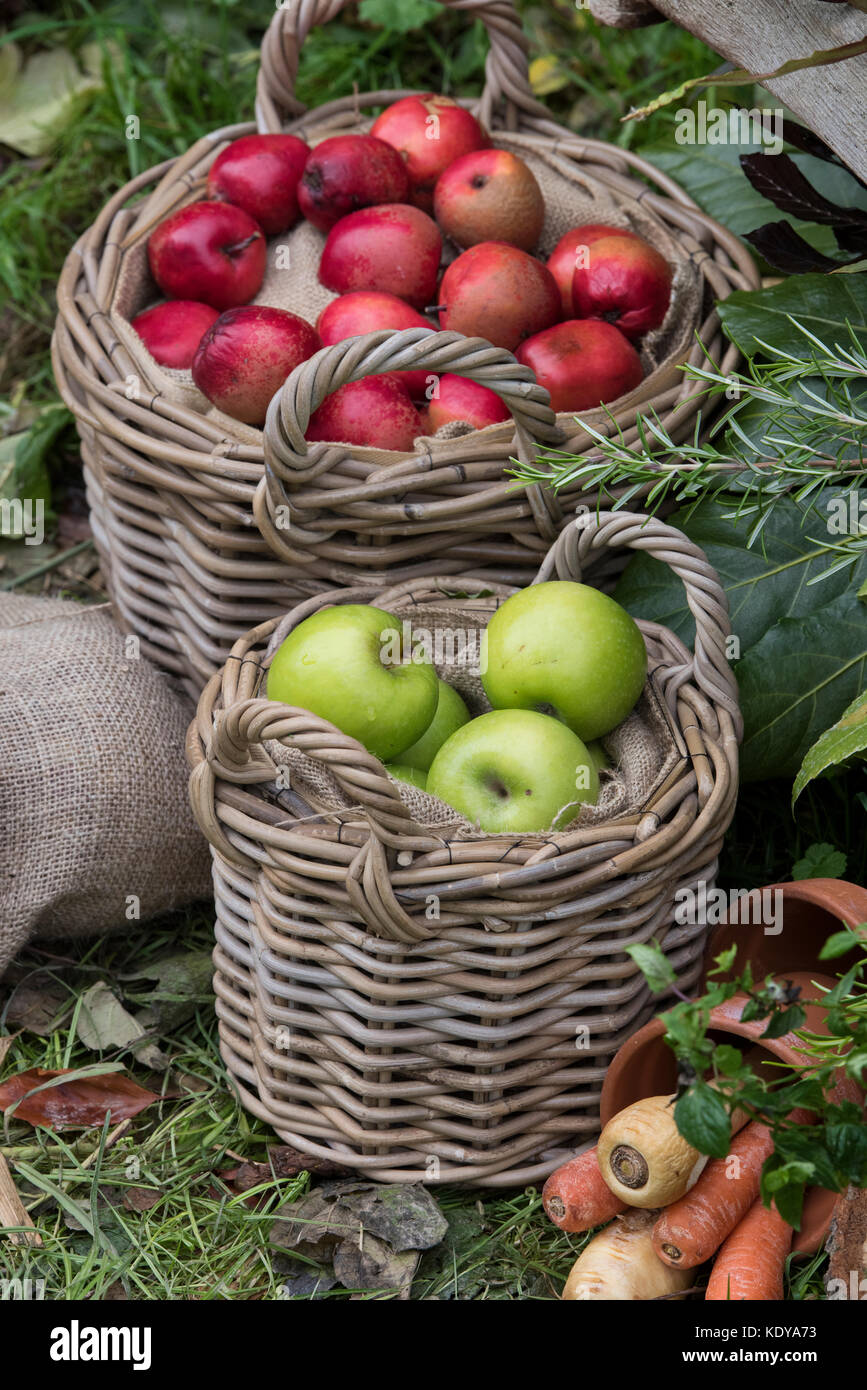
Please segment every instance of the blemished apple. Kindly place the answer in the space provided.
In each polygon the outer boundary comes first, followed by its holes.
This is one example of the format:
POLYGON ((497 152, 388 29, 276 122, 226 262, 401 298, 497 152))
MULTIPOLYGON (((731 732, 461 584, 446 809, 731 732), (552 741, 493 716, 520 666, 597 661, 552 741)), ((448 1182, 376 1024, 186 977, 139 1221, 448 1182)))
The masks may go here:
POLYGON ((319 336, 311 325, 294 313, 266 306, 242 306, 225 312, 215 321, 202 338, 192 363, 193 380, 200 391, 221 410, 236 419, 258 427, 264 423, 269 403, 293 370, 321 348, 319 336))
POLYGON ((556 323, 560 316, 560 294, 555 280, 545 265, 517 247, 498 241, 488 241, 474 245, 457 257, 447 268, 439 289, 440 327, 472 337, 480 337, 497 346, 513 351, 525 339, 556 323))
POLYGON ((618 329, 603 320, 570 320, 553 326, 522 342, 515 352, 516 360, 532 369, 539 383, 550 393, 552 409, 556 412, 572 412, 592 409, 617 399, 636 387, 643 379, 642 363, 636 350, 618 329))
POLYGON ((207 184, 207 197, 211 200, 221 200, 240 207, 254 219, 268 237, 290 229, 300 219, 299 184, 311 150, 304 140, 289 134, 255 134, 238 138, 219 154, 210 169, 207 184))
POLYGON ((497 709, 471 720, 451 736, 438 752, 427 776, 427 790, 488 833, 529 833, 563 828, 578 814, 581 804, 595 804, 598 794, 598 777, 584 743, 563 722, 530 709, 497 709))
POLYGON ((670 266, 656 249, 638 237, 620 235, 598 239, 590 248, 587 265, 575 268, 572 286, 574 317, 604 319, 633 340, 662 324, 670 302, 672 275, 670 266))
POLYGON ((471 717, 466 705, 459 693, 445 681, 438 679, 438 701, 433 719, 420 738, 402 752, 401 763, 426 773, 440 748, 453 733, 469 721, 471 717))
POLYGON ((433 388, 429 388, 428 428, 431 433, 452 422, 463 421, 478 429, 510 419, 510 412, 499 396, 488 388, 466 378, 452 374, 443 374, 433 388))
POLYGON ((491 618, 486 630, 481 677, 486 696, 495 709, 524 709, 544 712, 562 721, 585 742, 598 739, 622 722, 635 706, 646 680, 647 654, 641 631, 630 615, 611 597, 589 586, 571 581, 549 581, 528 587, 509 597, 491 618))
POLYGON ((399 781, 410 784, 422 790, 427 790, 427 777, 426 772, 414 767, 403 764, 385 763, 386 772, 399 781))
POLYGON ((189 369, 203 335, 219 316, 219 311, 206 304, 187 300, 169 300, 145 310, 131 321, 131 326, 137 333, 154 360, 164 366, 176 369, 189 369))
POLYGON ((266 262, 266 242, 260 226, 246 212, 230 203, 205 201, 187 205, 169 216, 155 228, 148 240, 148 258, 152 274, 163 293, 171 298, 199 301, 222 311, 246 303, 257 294, 263 281, 266 262))
POLYGON ((472 114, 448 97, 432 93, 426 93, 400 99, 384 110, 372 127, 371 134, 393 146, 405 159, 410 181, 410 196, 413 203, 429 212, 433 210, 434 187, 442 173, 459 157, 474 150, 489 147, 489 135, 472 114))
POLYGON ((503 241, 530 252, 541 237, 545 215, 545 205, 541 188, 527 164, 517 156, 505 150, 489 148, 463 155, 447 168, 437 182, 434 194, 434 215, 441 230, 461 247, 466 248, 483 241, 503 241))
POLYGON ((363 134, 347 134, 328 138, 316 146, 309 158, 299 188, 300 207, 306 218, 320 230, 327 232, 343 217, 366 206, 408 202, 409 176, 404 159, 390 144, 371 135, 363 134))
POLYGON ((386 611, 368 605, 348 604, 325 608, 307 618, 287 636, 276 652, 267 675, 267 698, 311 711, 359 742, 385 762, 390 762, 421 735, 432 719, 437 705, 437 678, 433 665, 413 659, 403 646, 401 621, 386 611), (400 643, 401 661, 392 660, 396 642, 400 643))
MULTIPOLYGON (((317 322, 317 329, 324 345, 329 346, 349 338, 384 329, 401 330, 415 327, 432 328, 431 322, 403 300, 392 294, 373 291, 358 291, 338 296, 322 311, 317 322)), ((401 380, 413 399, 423 400, 430 374, 424 370, 392 373, 401 380)))
POLYGON ((416 207, 399 204, 381 204, 346 215, 330 231, 320 260, 319 279, 322 284, 340 294, 362 290, 375 290, 395 295, 419 310, 433 302, 442 252, 442 237, 434 221, 416 207))
POLYGON ((572 286, 580 248, 589 247, 601 238, 611 236, 636 236, 630 230, 619 228, 609 224, 594 224, 579 225, 566 232, 557 244, 547 261, 547 265, 557 283, 561 293, 563 319, 570 319, 574 316, 573 309, 572 286))
POLYGON ((397 374, 382 374, 348 383, 331 394, 312 415, 305 436, 308 442, 332 442, 411 453, 414 439, 424 433, 424 423, 397 374))

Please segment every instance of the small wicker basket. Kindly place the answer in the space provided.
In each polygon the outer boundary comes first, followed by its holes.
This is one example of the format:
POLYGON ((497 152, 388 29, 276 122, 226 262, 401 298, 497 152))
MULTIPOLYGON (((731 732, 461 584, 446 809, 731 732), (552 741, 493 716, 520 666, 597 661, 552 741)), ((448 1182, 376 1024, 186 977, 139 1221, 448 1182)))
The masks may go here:
POLYGON ((624 512, 582 516, 556 541, 536 578, 581 578, 594 556, 617 549, 646 550, 671 566, 683 581, 697 628, 693 653, 663 626, 642 622, 653 686, 666 710, 681 753, 647 803, 612 821, 538 835, 447 835, 419 824, 395 781, 361 745, 311 713, 261 698, 263 674, 281 638, 308 614, 331 603, 371 602, 390 610, 485 621, 509 590, 473 599, 443 597, 460 581, 413 581, 380 593, 355 588, 319 596, 247 633, 203 692, 188 743, 194 813, 212 848, 217 911, 215 963, 222 1057, 246 1107, 303 1152, 331 1158, 384 1181, 465 1181, 507 1186, 544 1177, 570 1148, 596 1137, 601 1080, 617 1048, 654 1010, 647 986, 624 947, 656 937, 671 961, 682 989, 700 975, 705 928, 672 922, 676 889, 714 880, 718 853, 735 801, 741 719, 725 649, 729 626, 725 593, 701 551, 671 526, 624 512), (299 751, 336 781, 346 804, 339 812, 280 788, 275 751, 299 751))
MULTIPOLYGON (((327 585, 384 585, 415 577, 462 574, 517 585, 529 583, 552 541, 584 497, 576 487, 558 499, 538 486, 516 494, 502 472, 515 452, 514 430, 507 423, 454 440, 433 440, 414 455, 318 446, 302 467, 283 456, 294 431, 286 410, 270 441, 271 466, 265 483, 263 433, 220 414, 184 380, 158 367, 128 323, 157 293, 147 271, 146 241, 155 224, 182 204, 203 197, 208 170, 225 143, 257 127, 241 124, 209 134, 186 153, 138 176, 112 198, 69 256, 59 282, 53 360, 58 387, 78 421, 95 537, 118 618, 141 638, 143 653, 181 676, 195 695, 250 624, 274 616, 327 585), (273 522, 284 503, 292 512, 294 531, 288 536, 273 522)), ((471 106, 499 143, 523 155, 544 185, 549 212, 541 252, 548 255, 561 231, 577 223, 601 220, 634 227, 656 242, 676 267, 674 308, 642 385, 617 404, 614 421, 598 410, 585 416, 599 430, 621 429, 634 442, 638 412, 653 408, 678 441, 692 433, 701 383, 685 380, 679 366, 704 362, 704 347, 726 373, 737 367, 738 352, 721 334, 714 301, 759 283, 754 261, 740 241, 702 213, 677 185, 645 160, 602 142, 582 139, 555 123, 532 94, 527 73, 527 41, 510 0, 443 0, 487 26, 491 44, 482 97, 471 106)), ((346 96, 307 113, 293 95, 300 50, 309 28, 336 16, 342 0, 282 0, 263 40, 256 123, 261 132, 292 131, 315 143, 334 133, 369 129, 372 110, 407 94, 399 90, 346 96)), ((329 297, 315 278, 322 235, 305 223, 270 245, 269 272, 257 302, 276 302, 312 318, 329 297), (291 270, 280 278, 272 266, 288 248, 291 270)), ((572 416, 546 416, 537 399, 535 439, 586 452, 594 443, 572 416)), ((338 385, 348 364, 330 356, 317 383, 338 385)), ((451 356, 450 371, 463 372, 474 356, 451 356)))

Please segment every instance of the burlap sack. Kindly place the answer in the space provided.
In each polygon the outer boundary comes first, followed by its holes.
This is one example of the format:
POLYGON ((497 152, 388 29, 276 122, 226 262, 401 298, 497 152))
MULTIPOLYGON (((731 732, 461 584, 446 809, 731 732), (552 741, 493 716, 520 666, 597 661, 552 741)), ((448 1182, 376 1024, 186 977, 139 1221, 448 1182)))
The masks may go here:
MULTIPOLYGON (((700 278, 684 247, 672 236, 665 223, 641 203, 624 195, 616 199, 607 188, 554 153, 542 155, 518 134, 496 133, 495 145, 518 154, 528 164, 540 184, 546 203, 545 227, 535 254, 545 261, 564 233, 574 226, 589 223, 604 223, 634 230, 655 245, 673 268, 672 300, 662 326, 642 340, 640 351, 646 377, 634 391, 623 398, 623 404, 649 399, 656 389, 655 378, 689 354, 702 311, 700 278)), ((190 372, 162 368, 151 357, 127 321, 162 298, 149 272, 146 238, 141 238, 125 251, 112 304, 118 331, 133 359, 146 362, 149 380, 166 398, 202 414, 224 427, 233 438, 256 444, 262 433, 219 412, 194 386, 190 372)), ((254 303, 285 309, 315 324, 320 313, 337 296, 318 282, 318 267, 326 236, 303 219, 290 231, 269 239, 266 275, 254 303)), ((353 449, 356 456, 394 458, 388 451, 353 449)), ((604 411, 584 411, 581 418, 595 424, 604 420, 604 411)), ((333 131, 318 134, 314 128, 305 134, 313 147, 333 131)), ((444 258, 447 263, 460 253, 458 247, 446 241, 444 258)), ((574 417, 566 412, 558 422, 568 431, 574 417)), ((494 425, 488 431, 502 431, 512 426, 494 425)), ((370 121, 357 125, 359 131, 370 128, 370 121)), ((427 444, 419 439, 415 447, 423 450, 427 444)))
MULTIPOLYGON (((634 711, 602 741, 611 766, 601 774, 599 796, 595 805, 582 805, 564 830, 551 834, 552 839, 579 828, 604 824, 644 811, 683 760, 685 751, 653 679, 652 671, 634 711)), ((461 694, 473 717, 490 710, 479 672, 480 641, 472 634, 480 634, 486 625, 487 616, 425 605, 422 619, 419 609, 394 606, 389 610, 402 622, 409 621, 415 635, 422 628, 434 635, 430 651, 438 674, 461 694), (450 633, 448 640, 436 642, 436 634, 450 633)), ((265 747, 276 768, 288 769, 288 788, 315 812, 346 811, 352 805, 327 765, 278 740, 267 740, 265 747)), ((416 824, 451 839, 477 838, 480 830, 443 801, 411 785, 393 779, 416 824)), ((286 785, 285 773, 279 783, 286 785)), ((514 841, 514 833, 504 837, 514 841)))
POLYGON ((137 654, 137 639, 123 636, 105 610, 92 610, 64 600, 6 594, 0 601, 0 973, 33 937, 80 937, 133 928, 135 923, 210 895, 210 855, 188 805, 183 741, 193 709, 164 676, 137 654))

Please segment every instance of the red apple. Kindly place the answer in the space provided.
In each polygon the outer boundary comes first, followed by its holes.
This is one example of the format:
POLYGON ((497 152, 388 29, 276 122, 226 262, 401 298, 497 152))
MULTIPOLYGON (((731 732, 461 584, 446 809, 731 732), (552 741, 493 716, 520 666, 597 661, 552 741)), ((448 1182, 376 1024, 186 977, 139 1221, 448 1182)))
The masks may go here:
POLYGON ((465 421, 477 430, 510 419, 510 413, 498 395, 490 389, 466 378, 452 374, 445 374, 439 379, 437 392, 431 396, 427 412, 427 430, 433 434, 444 425, 456 421, 465 421))
POLYGON ((403 98, 384 110, 373 125, 371 134, 390 144, 404 156, 409 173, 412 202, 429 212, 433 207, 433 193, 438 178, 457 158, 474 150, 488 147, 491 143, 488 134, 472 114, 448 97, 428 93, 403 98))
POLYGON ((311 357, 321 346, 319 336, 310 324, 295 314, 276 308, 261 306, 243 306, 223 313, 203 337, 192 364, 193 379, 198 389, 221 410, 234 418, 260 427, 264 422, 269 402, 297 365, 311 357))
POLYGON ((539 184, 527 164, 517 156, 505 150, 489 148, 463 155, 448 167, 437 182, 434 195, 435 218, 442 231, 460 246, 465 248, 485 241, 503 241, 529 252, 536 244, 542 232, 545 215, 545 204, 539 184))
POLYGON ((219 316, 218 311, 209 305, 190 300, 174 300, 164 302, 144 311, 131 321, 131 326, 137 333, 154 360, 166 367, 188 370, 203 335, 219 316))
POLYGON ((248 302, 261 288, 266 262, 266 243, 260 226, 241 208, 224 202, 203 201, 181 208, 157 226, 148 241, 148 257, 153 276, 162 291, 171 298, 195 300, 222 310, 248 302))
POLYGON ((305 217, 319 229, 327 232, 341 218, 366 206, 408 202, 409 178, 405 162, 399 153, 387 142, 366 134, 349 134, 328 138, 315 147, 308 161, 299 189, 299 202, 305 217))
POLYGON ((256 220, 266 235, 275 235, 292 227, 300 218, 298 186, 310 153, 309 145, 297 136, 286 134, 246 135, 234 141, 220 153, 209 171, 206 197, 239 206, 256 220))
POLYGON ((360 290, 373 290, 393 294, 420 310, 433 301, 442 251, 442 238, 433 220, 417 208, 406 205, 386 204, 362 209, 345 217, 331 229, 320 260, 319 280, 326 287, 341 293, 360 290))
POLYGON ((618 235, 600 239, 592 244, 587 266, 576 267, 572 287, 574 314, 581 318, 599 318, 613 324, 632 340, 662 324, 669 305, 672 275, 669 265, 657 250, 637 237, 618 235))
POLYGON ((547 264, 555 279, 561 292, 563 317, 569 319, 573 315, 572 292, 572 284, 578 260, 578 252, 580 247, 589 247, 601 238, 611 236, 636 236, 631 231, 606 224, 585 224, 571 229, 561 238, 548 260, 547 264))
MULTIPOLYGON (((316 326, 323 344, 328 346, 352 337, 384 329, 400 330, 415 327, 432 328, 431 323, 403 300, 394 295, 372 291, 358 291, 341 296, 331 302, 321 313, 316 326)), ((392 374, 399 378, 414 399, 424 398, 429 373, 425 371, 408 371, 392 374)))
POLYGON ((554 324, 560 318, 561 304, 557 284, 546 266, 522 250, 503 242, 483 242, 464 251, 447 269, 440 287, 440 323, 442 328, 485 339, 493 344, 513 351, 521 341, 554 324))
POLYGON ((310 442, 324 441, 410 452, 415 438, 423 432, 423 421, 402 384, 392 373, 363 378, 347 384, 332 393, 312 416, 305 437, 310 442))
POLYGON ((636 387, 644 375, 638 353, 618 329, 601 320, 570 320, 551 327, 522 343, 515 354, 518 361, 530 367, 540 384, 550 393, 552 409, 556 412, 588 410, 616 399, 636 387))

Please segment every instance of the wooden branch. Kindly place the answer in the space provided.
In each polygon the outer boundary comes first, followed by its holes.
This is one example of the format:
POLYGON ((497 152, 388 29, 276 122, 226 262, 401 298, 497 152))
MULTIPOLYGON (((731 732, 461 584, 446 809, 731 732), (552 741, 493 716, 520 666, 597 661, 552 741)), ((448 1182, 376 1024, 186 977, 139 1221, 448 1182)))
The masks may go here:
POLYGON ((867 1190, 850 1187, 846 1193, 838 1199, 826 1249, 830 1257, 826 1280, 829 1296, 840 1297, 841 1283, 832 1286, 832 1281, 842 1281, 845 1299, 861 1299, 860 1283, 867 1272, 867 1190))
POLYGON ((20 1199, 16 1189, 8 1166, 4 1157, 0 1154, 0 1235, 4 1235, 15 1244, 25 1244, 40 1247, 43 1243, 20 1199), (8 1227, 30 1227, 30 1232, 12 1231, 8 1227))

